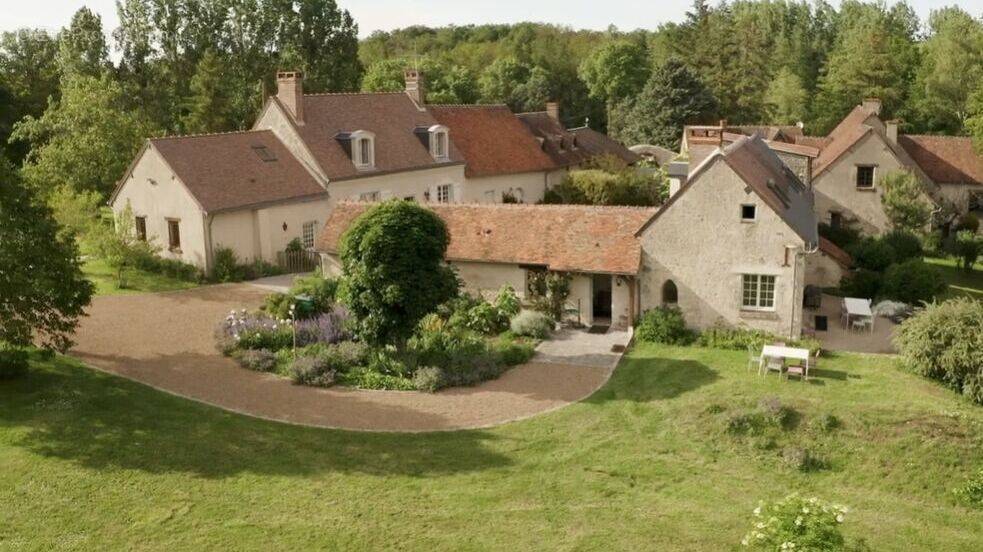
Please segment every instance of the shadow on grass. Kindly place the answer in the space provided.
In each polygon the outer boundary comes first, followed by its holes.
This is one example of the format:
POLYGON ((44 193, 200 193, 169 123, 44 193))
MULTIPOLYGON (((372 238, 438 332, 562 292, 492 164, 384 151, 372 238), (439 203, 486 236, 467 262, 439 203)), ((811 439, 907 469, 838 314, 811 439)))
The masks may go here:
POLYGON ((133 382, 92 371, 61 357, 47 361, 36 358, 27 377, 11 382, 0 382, 0 433, 10 433, 9 444, 41 456, 67 460, 92 469, 130 469, 153 473, 187 473, 206 478, 219 478, 245 473, 293 476, 335 472, 380 475, 426 476, 478 471, 508 466, 511 460, 487 447, 496 437, 484 431, 420 434, 362 433, 305 428, 257 420, 158 392, 133 382))
POLYGON ((620 400, 640 402, 671 399, 719 380, 719 373, 699 361, 662 358, 640 357, 626 357, 607 384, 585 402, 596 404, 620 400))

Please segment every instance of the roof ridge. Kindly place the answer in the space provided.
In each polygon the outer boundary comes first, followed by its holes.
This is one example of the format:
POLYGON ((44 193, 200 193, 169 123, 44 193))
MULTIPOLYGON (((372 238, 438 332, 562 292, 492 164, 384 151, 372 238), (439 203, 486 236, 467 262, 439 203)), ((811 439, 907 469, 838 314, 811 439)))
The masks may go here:
POLYGON ((329 92, 309 93, 305 93, 303 97, 333 96, 345 96, 364 95, 368 96, 373 95, 394 95, 405 94, 405 91, 361 91, 339 92, 329 92))
POLYGON ((930 138, 960 139, 961 140, 970 140, 973 138, 969 136, 963 136, 945 135, 941 134, 937 135, 929 134, 909 134, 900 134, 899 137, 930 138))
MULTIPOLYGON (((644 211, 658 209, 659 206, 599 205, 569 204, 515 203, 481 203, 477 202, 459 203, 445 203, 421 202, 422 206, 445 208, 456 208, 477 207, 485 209, 511 209, 526 208, 559 210, 560 209, 594 210, 598 211, 613 210, 621 210, 644 211)), ((345 198, 338 201, 337 204, 373 204, 378 202, 369 200, 363 200, 355 198, 345 198)))
POLYGON ((179 134, 159 136, 154 136, 147 139, 151 140, 164 140, 186 138, 195 138, 221 136, 232 135, 256 133, 267 132, 273 132, 269 129, 249 129, 247 130, 227 131, 221 132, 201 133, 183 134, 179 134))
POLYGON ((507 105, 503 103, 493 103, 491 104, 425 104, 426 108, 488 108, 490 107, 503 108, 509 109, 507 105))

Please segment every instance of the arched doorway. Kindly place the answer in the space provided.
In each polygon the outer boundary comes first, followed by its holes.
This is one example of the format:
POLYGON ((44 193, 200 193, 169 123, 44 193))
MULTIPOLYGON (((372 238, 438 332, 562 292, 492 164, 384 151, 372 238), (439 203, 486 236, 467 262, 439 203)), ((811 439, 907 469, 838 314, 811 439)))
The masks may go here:
POLYGON ((662 305, 676 305, 678 302, 678 289, 675 283, 671 280, 666 280, 662 287, 662 305))

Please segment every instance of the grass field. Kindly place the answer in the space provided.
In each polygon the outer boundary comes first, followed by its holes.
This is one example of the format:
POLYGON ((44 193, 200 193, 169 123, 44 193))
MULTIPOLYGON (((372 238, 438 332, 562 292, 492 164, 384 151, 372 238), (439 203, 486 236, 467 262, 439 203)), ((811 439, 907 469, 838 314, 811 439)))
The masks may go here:
POLYGON ((983 300, 983 262, 977 263, 972 272, 968 273, 958 268, 954 259, 950 258, 927 258, 924 260, 941 270, 949 288, 943 298, 944 299, 960 296, 966 296, 983 300))
POLYGON ((117 285, 115 272, 102 259, 90 258, 83 263, 83 274, 96 285, 96 295, 108 295, 172 291, 197 287, 197 283, 184 281, 155 273, 137 269, 127 269, 125 279, 127 287, 120 289, 117 285))
POLYGON ((824 358, 811 384, 746 373, 744 352, 645 346, 632 350, 605 387, 588 400, 553 413, 490 430, 415 435, 354 433, 297 427, 252 419, 200 405, 84 368, 69 359, 39 360, 28 378, 0 385, 0 549, 101 549, 182 550, 222 549, 621 550, 735 550, 759 499, 778 499, 794 490, 848 505, 852 509, 842 529, 850 538, 864 537, 873 550, 980 550, 983 545, 983 514, 958 504, 950 492, 983 464, 983 411, 930 382, 896 370, 890 357, 851 355, 824 358), (725 430, 732 415, 753 411, 764 397, 775 397, 796 410, 787 428, 737 438, 725 430), (826 468, 805 474, 783 464, 781 450, 790 446, 806 447, 822 458, 826 468), (843 426, 825 433, 814 423, 824 414, 835 414, 843 426))

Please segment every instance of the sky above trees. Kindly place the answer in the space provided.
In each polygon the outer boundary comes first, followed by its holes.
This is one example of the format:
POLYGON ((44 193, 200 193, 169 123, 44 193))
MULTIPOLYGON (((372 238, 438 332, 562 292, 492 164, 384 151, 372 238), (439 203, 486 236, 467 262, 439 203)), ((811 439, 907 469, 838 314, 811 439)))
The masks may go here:
MULTIPOLYGON (((609 0, 603 4, 562 0, 497 0, 493 1, 425 0, 341 0, 338 5, 350 12, 359 25, 360 36, 364 37, 376 30, 390 30, 411 25, 425 25, 432 26, 533 21, 567 25, 576 28, 603 30, 613 24, 623 31, 638 28, 655 29, 660 23, 682 20, 692 3, 688 0, 666 0, 658 3, 638 0, 609 0)), ((6 2, 0 22, 0 32, 25 27, 37 27, 55 31, 67 25, 73 13, 84 4, 101 16, 107 33, 119 25, 114 0, 40 0, 36 2, 6 2)), ((950 5, 958 5, 969 13, 978 15, 983 9, 983 0, 909 0, 921 20, 926 20, 931 10, 950 5)), ((831 5, 838 6, 840 0, 830 0, 831 5)))

